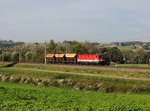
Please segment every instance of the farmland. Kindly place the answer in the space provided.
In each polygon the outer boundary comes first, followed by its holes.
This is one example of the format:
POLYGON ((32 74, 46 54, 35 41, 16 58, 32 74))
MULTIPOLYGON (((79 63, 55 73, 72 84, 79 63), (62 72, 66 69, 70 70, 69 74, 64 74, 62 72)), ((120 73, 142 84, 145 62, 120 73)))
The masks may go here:
POLYGON ((0 83, 0 110, 10 111, 17 110, 32 110, 36 111, 40 110, 47 111, 45 110, 56 111, 118 111, 116 110, 123 111, 148 111, 150 108, 150 95, 146 94, 114 94, 116 93, 109 94, 105 94, 93 92, 82 92, 57 88, 51 87, 50 88, 35 86, 31 86, 20 84, 21 85, 16 84, 4 83, 0 83))
POLYGON ((149 105, 150 99, 150 70, 147 68, 119 68, 104 66, 88 66, 70 65, 66 65, 46 64, 48 65, 40 64, 28 64, 22 63, 16 64, 4 63, 0 65, 0 80, 3 82, 0 82, 0 108, 4 110, 39 110, 65 111, 69 110, 76 111, 107 111, 107 110, 111 111, 122 110, 120 111, 135 110, 143 110, 148 111, 150 108, 150 103, 149 105))

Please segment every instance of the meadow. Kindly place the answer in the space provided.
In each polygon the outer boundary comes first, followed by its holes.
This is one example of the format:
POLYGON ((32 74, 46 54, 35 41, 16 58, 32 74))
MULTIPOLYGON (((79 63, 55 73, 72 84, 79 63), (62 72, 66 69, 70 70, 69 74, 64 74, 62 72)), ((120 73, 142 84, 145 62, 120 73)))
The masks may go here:
POLYGON ((0 110, 5 111, 34 111, 86 111, 149 111, 150 107, 150 95, 148 94, 124 94, 112 93, 108 94, 93 92, 84 92, 78 91, 59 88, 53 87, 45 87, 28 85, 20 84, 8 83, 4 82, 0 82, 0 110))

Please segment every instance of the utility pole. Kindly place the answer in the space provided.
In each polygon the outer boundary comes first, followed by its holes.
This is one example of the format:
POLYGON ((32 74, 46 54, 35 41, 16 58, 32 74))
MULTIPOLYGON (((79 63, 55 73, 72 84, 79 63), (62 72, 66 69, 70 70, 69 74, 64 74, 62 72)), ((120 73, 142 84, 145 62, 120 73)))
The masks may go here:
POLYGON ((67 53, 68 49, 68 41, 66 41, 65 44, 65 53, 67 53))
POLYGON ((21 60, 21 52, 20 49, 18 55, 19 53, 19 61, 18 61, 20 64, 21 60))
POLYGON ((4 60, 3 53, 3 49, 2 51, 2 64, 4 60))
POLYGON ((2 64, 4 61, 4 50, 2 45, 2 64))
POLYGON ((47 63, 46 56, 46 40, 45 43, 45 65, 47 63))

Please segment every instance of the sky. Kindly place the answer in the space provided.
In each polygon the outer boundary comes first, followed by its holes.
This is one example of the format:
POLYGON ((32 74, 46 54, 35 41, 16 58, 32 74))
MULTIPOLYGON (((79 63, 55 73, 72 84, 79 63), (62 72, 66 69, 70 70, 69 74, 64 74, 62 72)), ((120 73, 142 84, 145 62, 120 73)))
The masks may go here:
POLYGON ((150 42, 150 0, 0 0, 0 39, 4 39, 8 40, 10 39, 14 41, 35 42, 41 42, 48 41, 52 39, 56 41, 73 40, 81 41, 100 42, 113 42, 120 41, 118 42, 135 41, 139 41, 150 42))

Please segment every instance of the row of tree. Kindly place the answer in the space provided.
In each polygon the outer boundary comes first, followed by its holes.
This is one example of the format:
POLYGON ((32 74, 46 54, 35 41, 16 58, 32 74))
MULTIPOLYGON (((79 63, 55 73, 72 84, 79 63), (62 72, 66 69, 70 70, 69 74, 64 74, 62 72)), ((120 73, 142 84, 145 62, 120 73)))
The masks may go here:
POLYGON ((6 41, 8 40, 0 40, 0 48, 4 48, 13 47, 17 45, 21 45, 26 43, 23 42, 15 42, 11 40, 6 41))
POLYGON ((150 52, 146 52, 142 49, 137 49, 139 50, 134 51, 130 49, 122 50, 122 51, 116 47, 104 47, 99 44, 96 44, 92 43, 85 41, 87 42, 70 41, 56 42, 53 40, 51 40, 47 43, 40 43, 26 44, 18 45, 14 47, 4 48, 6 49, 1 50, 0 56, 0 60, 3 61, 23 62, 42 63, 44 62, 45 52, 45 47, 47 53, 96 53, 103 52, 107 53, 107 54, 112 62, 121 63, 149 63, 150 61, 150 52))

